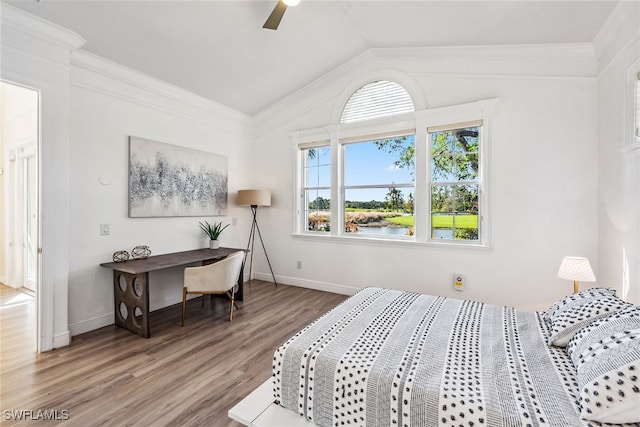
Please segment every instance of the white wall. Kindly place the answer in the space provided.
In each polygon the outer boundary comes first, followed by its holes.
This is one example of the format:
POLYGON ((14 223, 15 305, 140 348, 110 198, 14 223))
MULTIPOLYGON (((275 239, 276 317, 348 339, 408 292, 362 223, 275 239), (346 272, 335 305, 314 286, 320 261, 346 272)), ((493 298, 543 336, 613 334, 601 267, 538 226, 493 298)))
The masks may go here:
POLYGON ((627 107, 631 101, 628 84, 630 65, 636 60, 636 67, 640 67, 640 2, 622 2, 616 9, 599 35, 595 42, 601 61, 601 71, 598 77, 599 141, 599 177, 600 203, 599 232, 600 236, 599 253, 600 279, 616 286, 628 300, 640 304, 640 230, 638 225, 640 220, 640 146, 629 150, 627 131, 633 126, 627 112, 627 107))
MULTIPOLYGON (((109 262, 116 250, 130 250, 137 245, 149 245, 153 255, 208 246, 207 240, 197 226, 200 220, 231 222, 236 217, 237 224, 226 229, 221 238, 222 246, 245 247, 249 225, 249 210, 234 206, 235 191, 251 183, 251 168, 245 161, 249 156, 251 138, 251 120, 246 116, 85 52, 77 52, 72 59, 70 114, 72 120, 70 136, 70 208, 69 315, 70 329, 73 335, 114 323, 112 271, 98 266, 103 262, 109 262), (128 139, 131 135, 227 156, 228 160, 229 194, 228 216, 221 217, 128 218, 128 139), (100 224, 111 224, 111 235, 100 236, 100 224)), ((182 297, 182 267, 150 274, 150 306, 153 310, 180 302, 182 297)))
MULTIPOLYGON (((588 256, 598 275, 598 198, 597 85, 594 77, 595 61, 592 51, 584 46, 524 47, 489 49, 409 50, 400 55, 396 52, 378 51, 367 54, 257 117, 258 129, 254 155, 261 160, 256 172, 263 177, 264 186, 274 191, 274 206, 262 211, 262 222, 269 225, 264 233, 275 272, 282 282, 348 293, 365 286, 376 285, 542 310, 562 296, 572 292, 572 284, 556 277, 561 258, 566 255, 588 256), (377 74, 384 75, 389 68, 404 73, 418 84, 428 108, 457 104, 490 98, 499 98, 491 125, 491 199, 492 249, 448 248, 382 243, 361 244, 293 237, 294 159, 290 132, 329 125, 344 88, 353 88, 355 82, 363 84, 377 74), (455 272, 466 274, 466 291, 460 294, 452 290, 452 277, 455 272), (295 269, 297 260, 302 261, 302 270, 295 269)), ((263 259, 257 264, 258 277, 269 278, 263 259)))

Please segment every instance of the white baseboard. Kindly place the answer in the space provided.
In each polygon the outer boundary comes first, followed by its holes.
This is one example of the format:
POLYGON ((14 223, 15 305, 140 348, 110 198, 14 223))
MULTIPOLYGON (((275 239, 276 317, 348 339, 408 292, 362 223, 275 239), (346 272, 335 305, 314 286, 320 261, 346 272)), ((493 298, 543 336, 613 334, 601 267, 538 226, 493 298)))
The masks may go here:
POLYGON ((52 348, 58 348, 68 346, 71 342, 71 335, 69 330, 64 332, 63 333, 54 335, 53 339, 52 348))
MULTIPOLYGON (((69 345, 71 336, 77 335, 92 331, 115 323, 113 312, 93 318, 81 321, 69 325, 69 331, 63 336, 62 334, 54 338, 54 348, 69 345)), ((276 275, 276 279, 279 284, 289 285, 322 291, 345 295, 352 295, 360 289, 358 288, 335 284, 292 277, 276 275)), ((150 301, 151 311, 153 311, 181 303, 181 296, 172 296, 150 301)), ((262 273, 254 272, 252 276, 256 279, 272 282, 273 278, 270 273, 262 273)), ((198 295, 188 296, 189 299, 198 297, 198 295)))
MULTIPOLYGON (((276 279, 280 285, 281 284, 296 286, 311 289, 345 295, 352 295, 361 289, 343 285, 324 282, 310 280, 301 278, 276 275, 276 279)), ((253 276, 255 279, 273 282, 273 276, 269 273, 254 272, 253 276)))
POLYGON ((107 326, 115 324, 114 315, 112 311, 111 313, 96 317, 91 319, 85 320, 69 325, 69 329, 72 337, 73 336, 81 334, 97 329, 107 326))
MULTIPOLYGON (((94 318, 81 321, 69 325, 70 335, 74 336, 95 330, 107 326, 114 325, 115 321, 114 311, 94 318)), ((182 299, 181 295, 157 299, 150 301, 150 311, 153 311, 165 308, 182 302, 182 299)), ((191 295, 187 298, 189 299, 200 297, 197 295, 191 295)))

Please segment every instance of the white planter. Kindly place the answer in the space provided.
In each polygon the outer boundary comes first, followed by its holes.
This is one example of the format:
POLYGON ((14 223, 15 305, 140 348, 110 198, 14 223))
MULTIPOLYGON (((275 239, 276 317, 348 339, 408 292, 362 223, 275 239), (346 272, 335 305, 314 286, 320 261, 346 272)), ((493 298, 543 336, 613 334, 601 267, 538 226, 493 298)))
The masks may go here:
POLYGON ((209 240, 209 248, 212 249, 216 249, 220 247, 220 241, 218 240, 209 240))

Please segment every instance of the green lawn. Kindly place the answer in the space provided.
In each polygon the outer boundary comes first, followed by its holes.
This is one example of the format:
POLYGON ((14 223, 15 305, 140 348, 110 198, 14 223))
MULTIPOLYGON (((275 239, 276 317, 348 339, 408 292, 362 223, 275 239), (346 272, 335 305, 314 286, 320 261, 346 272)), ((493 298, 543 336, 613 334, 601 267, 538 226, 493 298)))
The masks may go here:
MULTIPOLYGON (((478 219, 477 215, 461 215, 455 217, 456 228, 469 228, 474 229, 478 228, 478 219)), ((433 218, 432 228, 452 228, 454 225, 454 215, 436 215, 433 218)), ((399 216, 385 219, 388 221, 401 226, 414 226, 414 216, 399 216)))
POLYGON ((385 219, 394 224, 402 226, 406 226, 410 227, 414 225, 414 216, 399 216, 395 217, 391 217, 385 219))

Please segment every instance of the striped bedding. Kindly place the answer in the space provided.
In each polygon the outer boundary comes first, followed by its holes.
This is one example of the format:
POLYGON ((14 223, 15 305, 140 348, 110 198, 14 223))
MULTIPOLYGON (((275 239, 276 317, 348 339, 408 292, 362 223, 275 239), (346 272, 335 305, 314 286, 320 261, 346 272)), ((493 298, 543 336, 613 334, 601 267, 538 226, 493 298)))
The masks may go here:
POLYGON ((299 332, 275 351, 273 365, 273 383, 275 401, 320 426, 360 425, 365 426, 595 426, 599 423, 581 421, 574 367, 564 349, 547 345, 548 327, 539 313, 468 301, 379 288, 365 288, 299 332))

